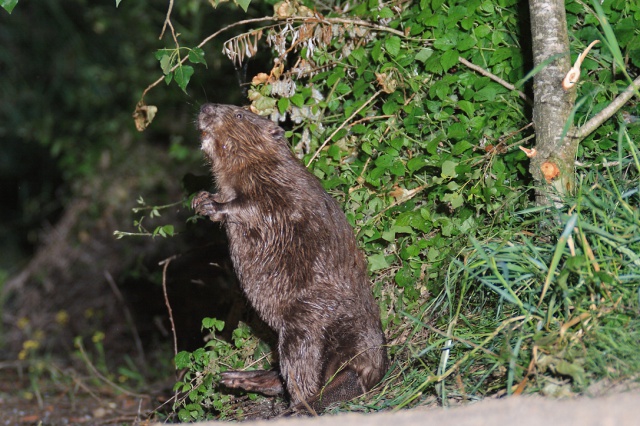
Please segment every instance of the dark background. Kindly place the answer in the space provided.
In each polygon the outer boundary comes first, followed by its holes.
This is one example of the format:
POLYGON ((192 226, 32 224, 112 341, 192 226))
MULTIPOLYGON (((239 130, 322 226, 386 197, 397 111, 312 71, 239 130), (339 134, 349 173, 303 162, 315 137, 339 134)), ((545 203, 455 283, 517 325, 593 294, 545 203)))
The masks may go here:
MULTIPOLYGON (((169 31, 158 40, 167 11, 167 2, 123 1, 117 9, 114 2, 36 0, 19 2, 12 14, 0 11, 0 312, 2 316, 0 351, 5 359, 15 359, 27 339, 39 340, 39 350, 65 357, 76 336, 90 337, 98 331, 105 332, 105 349, 119 355, 131 355, 132 349, 167 345, 172 342, 162 289, 162 269, 158 262, 170 256, 177 256, 165 279, 177 319, 180 347, 201 346, 200 321, 203 315, 226 317, 235 302, 234 278, 227 265, 224 238, 217 225, 199 221, 197 228, 185 222, 192 214, 185 204, 161 211, 162 217, 152 220, 147 213, 132 213, 140 197, 150 206, 181 202, 193 191, 210 185, 208 170, 201 155, 194 120, 202 102, 245 104, 246 79, 270 68, 267 61, 249 61, 249 68, 239 70, 221 53, 223 41, 244 29, 239 27, 225 33, 204 47, 208 67, 198 65, 186 94, 175 84, 160 84, 147 95, 144 102, 158 107, 158 114, 149 129, 142 133, 136 130, 131 116, 144 88, 163 75, 154 54, 157 49, 175 47, 169 31), (172 224, 180 234, 172 238, 129 237, 117 241, 113 231, 138 232, 133 223, 143 215, 146 230, 153 231, 157 225, 172 224)), ((252 17, 234 6, 224 5, 215 10, 205 1, 176 2, 171 18, 181 46, 196 46, 204 37, 233 22, 252 17)), ((252 7, 254 14, 268 15, 269 5, 252 7)))

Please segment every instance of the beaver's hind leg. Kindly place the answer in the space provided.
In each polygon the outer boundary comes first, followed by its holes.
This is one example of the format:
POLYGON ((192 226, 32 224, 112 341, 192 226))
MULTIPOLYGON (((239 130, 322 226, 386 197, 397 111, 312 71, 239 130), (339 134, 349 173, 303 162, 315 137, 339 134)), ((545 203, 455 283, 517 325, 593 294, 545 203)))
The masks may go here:
POLYGON ((221 378, 220 383, 229 388, 240 389, 250 392, 260 393, 269 396, 274 396, 284 393, 284 386, 278 372, 273 370, 255 370, 253 371, 229 371, 221 373, 221 378))

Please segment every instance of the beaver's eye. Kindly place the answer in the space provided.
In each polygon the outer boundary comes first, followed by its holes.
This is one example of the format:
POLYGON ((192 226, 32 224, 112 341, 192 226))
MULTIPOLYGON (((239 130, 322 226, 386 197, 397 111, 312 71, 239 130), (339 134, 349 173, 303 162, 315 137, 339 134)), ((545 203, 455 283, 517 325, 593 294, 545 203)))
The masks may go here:
POLYGON ((237 119, 241 119, 243 118, 243 114, 241 113, 236 113, 235 118, 237 119))

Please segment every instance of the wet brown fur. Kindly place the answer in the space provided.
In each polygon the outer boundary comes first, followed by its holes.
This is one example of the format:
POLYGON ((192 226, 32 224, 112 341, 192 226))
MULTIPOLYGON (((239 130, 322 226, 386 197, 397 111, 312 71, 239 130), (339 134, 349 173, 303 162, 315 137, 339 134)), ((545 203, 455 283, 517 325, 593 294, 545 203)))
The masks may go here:
POLYGON ((223 223, 228 236, 233 264, 244 293, 259 315, 278 334, 279 375, 274 372, 230 372, 223 375, 222 383, 228 386, 271 394, 281 393, 283 381, 293 408, 302 408, 307 401, 317 411, 331 402, 350 399, 369 390, 382 379, 388 367, 388 362, 378 308, 372 296, 363 255, 357 247, 353 232, 337 202, 325 191, 318 180, 292 155, 283 130, 274 123, 239 107, 228 105, 204 104, 199 114, 198 125, 202 135, 202 150, 211 164, 218 191, 214 194, 203 192, 194 197, 193 206, 196 212, 223 223))

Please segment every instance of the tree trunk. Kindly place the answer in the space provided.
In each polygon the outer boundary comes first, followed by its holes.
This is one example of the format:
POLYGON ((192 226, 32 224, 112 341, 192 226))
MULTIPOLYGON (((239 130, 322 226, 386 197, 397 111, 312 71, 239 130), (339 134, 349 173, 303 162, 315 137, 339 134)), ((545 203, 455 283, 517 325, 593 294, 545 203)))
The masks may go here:
POLYGON ((558 56, 540 70, 534 77, 534 102, 533 119, 536 136, 536 153, 531 157, 530 171, 536 182, 536 201, 538 205, 546 205, 558 195, 571 193, 575 187, 574 166, 578 143, 578 139, 568 136, 573 134, 571 125, 563 138, 563 130, 568 120, 576 98, 575 88, 564 92, 561 83, 571 66, 567 25, 564 0, 530 0, 531 29, 533 44, 533 63, 537 67, 554 55, 558 56))

